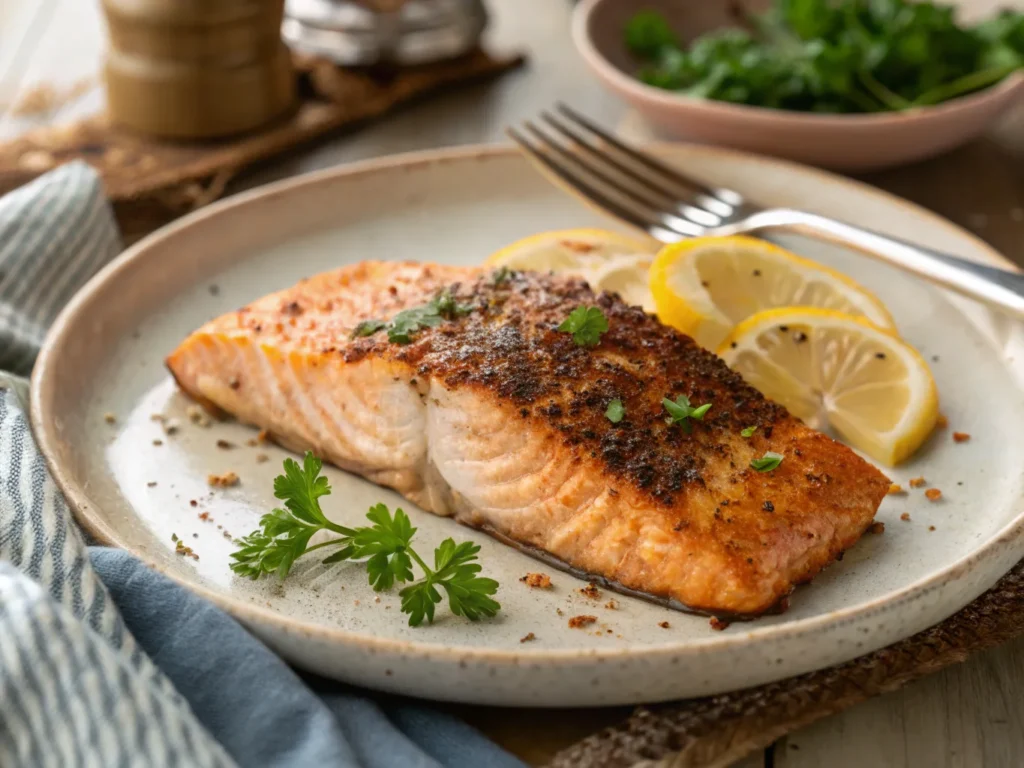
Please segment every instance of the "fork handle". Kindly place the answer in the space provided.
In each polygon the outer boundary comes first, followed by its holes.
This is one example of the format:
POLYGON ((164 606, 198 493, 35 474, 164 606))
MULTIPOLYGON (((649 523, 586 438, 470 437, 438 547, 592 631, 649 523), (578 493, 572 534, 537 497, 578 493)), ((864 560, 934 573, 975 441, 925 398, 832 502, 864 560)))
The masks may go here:
POLYGON ((846 246, 915 274, 987 305, 1018 320, 1024 320, 1024 273, 1004 270, 976 263, 819 215, 792 209, 770 209, 753 214, 744 221, 744 231, 782 230, 795 231, 846 246))

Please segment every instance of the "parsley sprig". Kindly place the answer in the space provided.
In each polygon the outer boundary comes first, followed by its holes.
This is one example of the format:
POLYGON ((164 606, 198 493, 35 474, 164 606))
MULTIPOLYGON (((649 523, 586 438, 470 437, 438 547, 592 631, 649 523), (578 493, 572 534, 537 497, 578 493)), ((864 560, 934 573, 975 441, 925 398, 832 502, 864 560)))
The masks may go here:
POLYGON ((689 399, 686 395, 679 395, 674 402, 668 398, 663 398, 662 405, 669 415, 667 422, 671 424, 680 424, 686 433, 692 432, 692 420, 702 421, 705 414, 711 408, 711 403, 704 404, 695 408, 691 406, 689 399))
POLYGON ((596 346, 600 341, 600 337, 609 330, 608 320, 600 308, 596 307, 587 307, 581 305, 572 311, 568 316, 556 329, 562 332, 571 333, 574 341, 579 346, 587 347, 596 346))
POLYGON ((302 466, 292 459, 284 460, 284 473, 274 481, 274 496, 284 502, 284 509, 275 509, 260 520, 260 528, 239 541, 230 567, 238 574, 256 579, 265 574, 275 573, 285 579, 297 557, 324 547, 337 547, 323 562, 327 564, 348 560, 365 562, 369 582, 375 591, 384 591, 397 584, 409 584, 400 591, 401 610, 409 615, 409 625, 418 627, 425 618, 432 624, 436 605, 447 595, 451 613, 473 620, 496 615, 501 605, 491 597, 499 586, 495 580, 479 576, 482 567, 476 562, 480 546, 468 541, 457 544, 450 537, 435 549, 433 567, 429 566, 411 546, 416 530, 402 509, 396 509, 393 517, 385 504, 375 504, 366 514, 371 526, 351 528, 333 523, 323 513, 318 499, 331 493, 327 478, 320 475, 323 462, 307 451, 302 466), (334 533, 335 537, 310 546, 311 536, 322 531, 334 533), (414 581, 413 562, 425 573, 420 580, 414 581))
POLYGON ((415 333, 425 328, 438 326, 445 320, 453 320, 471 313, 473 306, 466 304, 460 304, 452 295, 449 289, 445 288, 427 304, 402 310, 389 323, 374 319, 361 322, 353 331, 353 338, 370 336, 385 328, 390 342, 400 344, 410 344, 415 333))

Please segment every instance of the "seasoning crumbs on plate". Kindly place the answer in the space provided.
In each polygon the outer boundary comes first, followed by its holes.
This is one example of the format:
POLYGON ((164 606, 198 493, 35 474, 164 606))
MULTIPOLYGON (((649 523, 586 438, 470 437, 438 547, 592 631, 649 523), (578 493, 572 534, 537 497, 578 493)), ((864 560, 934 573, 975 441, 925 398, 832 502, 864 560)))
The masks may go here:
POLYGON ((108 424, 115 424, 117 420, 115 414, 111 412, 104 413, 104 421, 108 424))
POLYGON ((256 463, 264 463, 269 461, 269 456, 264 453, 260 453, 255 456, 256 463))
POLYGON ((568 626, 575 629, 589 626, 597 622, 597 617, 590 615, 579 615, 571 617, 568 621, 568 626))
POLYGON ((545 589, 549 589, 553 586, 550 577, 544 573, 536 573, 529 572, 519 580, 532 588, 545 589))
POLYGON ((867 529, 867 533, 874 534, 878 535, 884 533, 885 529, 885 524, 880 521, 876 521, 870 524, 867 529))
POLYGON ((194 424, 200 427, 206 428, 212 424, 212 420, 208 413, 199 405, 193 404, 186 407, 186 414, 189 420, 194 424))
POLYGON ((580 588, 579 592, 588 598, 596 600, 600 598, 602 593, 595 583, 589 583, 586 587, 580 588))
POLYGON ((239 484, 239 478, 237 474, 231 470, 222 474, 210 474, 208 477, 208 484, 213 487, 231 487, 239 484))
POLYGON ((916 488, 921 487, 925 485, 927 481, 923 476, 909 479, 908 483, 911 488, 916 488))
POLYGON ((890 495, 903 493, 904 491, 901 485, 896 483, 891 483, 886 494, 890 495))
POLYGON ((948 420, 945 415, 940 413, 936 420, 936 427, 942 429, 948 427, 948 420))
POLYGON ((153 445, 158 447, 163 445, 163 441, 160 439, 154 439, 152 442, 153 445))
POLYGON ((932 525, 928 527, 929 532, 935 531, 936 529, 934 525, 932 525))
POLYGON ((936 488, 932 488, 925 491, 925 495, 928 500, 932 502, 938 502, 942 497, 942 491, 936 488))
POLYGON ((222 439, 218 439, 216 442, 216 447, 223 450, 229 450, 235 448, 235 445, 229 441, 222 439))
POLYGON ((182 540, 177 538, 176 536, 172 536, 176 544, 175 553, 181 556, 190 557, 193 559, 198 561, 199 557, 193 550, 191 547, 185 545, 182 540))
POLYGON ((719 619, 718 617, 711 617, 709 621, 710 626, 713 630, 718 631, 723 631, 730 626, 730 622, 726 620, 719 619))
POLYGON ((669 629, 671 624, 667 621, 661 621, 663 622, 659 622, 658 626, 664 629, 669 629))
POLYGON ((963 443, 967 442, 971 439, 971 435, 969 433, 959 432, 952 432, 952 438, 954 442, 959 443, 963 443))
POLYGON ((604 608, 611 610, 617 610, 619 606, 615 599, 611 599, 604 604, 604 608))
POLYGON ((520 643, 524 643, 532 641, 536 639, 534 632, 529 632, 519 640, 520 643))
POLYGON ((900 515, 900 520, 907 522, 911 521, 911 517, 909 513, 905 512, 900 515))

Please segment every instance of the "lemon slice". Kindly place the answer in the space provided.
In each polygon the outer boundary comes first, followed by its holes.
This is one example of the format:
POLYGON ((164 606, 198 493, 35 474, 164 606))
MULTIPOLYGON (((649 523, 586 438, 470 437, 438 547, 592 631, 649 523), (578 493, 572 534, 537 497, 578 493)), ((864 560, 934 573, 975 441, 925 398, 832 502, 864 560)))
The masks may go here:
POLYGON ((882 328, 895 328, 892 317, 877 298, 845 275, 793 254, 782 248, 755 238, 740 236, 695 238, 667 246, 659 252, 650 271, 651 287, 658 316, 664 322, 690 335, 705 348, 715 350, 735 325, 756 312, 780 306, 813 306, 864 317, 882 328))
POLYGON ((792 413, 817 430, 831 427, 845 442, 891 467, 908 458, 926 439, 939 418, 937 389, 928 366, 920 354, 889 330, 876 327, 863 318, 829 310, 801 307, 789 307, 763 311, 742 321, 726 339, 717 353, 746 380, 768 397, 786 406, 792 413))
POLYGON ((650 292, 648 273, 657 247, 650 242, 636 239, 611 231, 584 228, 545 232, 527 237, 501 249, 488 258, 484 264, 492 267, 505 266, 516 269, 573 274, 585 278, 595 291, 604 290, 617 293, 629 304, 638 305, 650 312, 654 312, 654 303, 650 292))

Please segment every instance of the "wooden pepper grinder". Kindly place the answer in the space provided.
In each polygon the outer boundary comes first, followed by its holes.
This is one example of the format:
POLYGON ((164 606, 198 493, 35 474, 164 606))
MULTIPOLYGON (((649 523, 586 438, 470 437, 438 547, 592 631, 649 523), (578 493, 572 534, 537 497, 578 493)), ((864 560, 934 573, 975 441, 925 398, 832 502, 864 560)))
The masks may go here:
POLYGON ((110 35, 110 45, 104 71, 109 114, 114 122, 141 133, 173 139, 208 139, 232 135, 258 128, 294 108, 296 85, 289 52, 280 37, 284 0, 102 0, 110 35))

